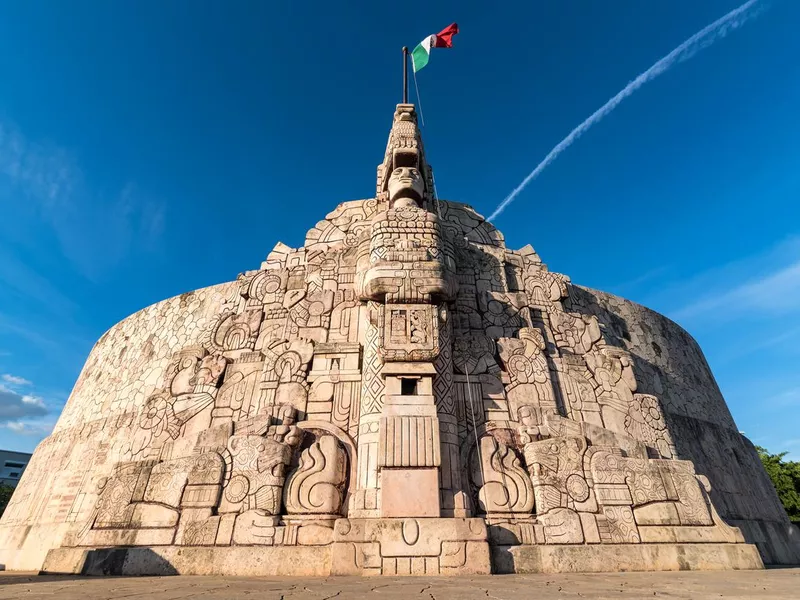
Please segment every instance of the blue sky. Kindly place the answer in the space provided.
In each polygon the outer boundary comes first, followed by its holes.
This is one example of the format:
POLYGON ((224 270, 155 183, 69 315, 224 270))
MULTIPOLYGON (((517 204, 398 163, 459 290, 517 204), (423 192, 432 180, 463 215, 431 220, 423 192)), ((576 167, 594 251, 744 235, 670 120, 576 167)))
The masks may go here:
MULTIPOLYGON (((487 216, 560 140, 636 76, 685 39, 740 4, 729 0, 578 1, 436 2, 403 13, 396 3, 358 2, 64 2, 0 3, 0 448, 28 451, 51 429, 94 341, 111 325, 148 304, 185 291, 233 279, 241 271, 257 267, 278 240, 300 246, 306 230, 342 200, 371 197, 394 106, 400 99, 400 49, 457 20, 461 29, 452 50, 436 51, 419 79, 426 122, 424 137, 441 197, 466 202, 487 216)), ((758 17, 636 92, 551 164, 495 222, 513 249, 531 242, 549 266, 579 283, 623 295, 677 319, 701 344, 740 427, 755 442, 800 459, 800 325, 800 36, 800 2, 773 0, 758 17)))

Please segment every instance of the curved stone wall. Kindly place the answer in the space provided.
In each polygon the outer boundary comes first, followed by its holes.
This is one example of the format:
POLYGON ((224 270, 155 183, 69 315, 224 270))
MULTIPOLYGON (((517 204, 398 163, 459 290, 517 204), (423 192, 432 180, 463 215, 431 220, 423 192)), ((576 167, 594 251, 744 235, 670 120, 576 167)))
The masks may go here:
POLYGON ((96 343, 89 356, 52 434, 39 444, 5 513, 0 528, 0 564, 9 569, 38 570, 50 548, 58 546, 70 526, 93 509, 93 499, 87 492, 92 483, 87 479, 111 474, 114 464, 131 453, 131 445, 136 443, 132 425, 147 397, 161 384, 164 372, 171 357, 180 349, 198 342, 209 321, 217 315, 235 288, 235 284, 226 283, 186 293, 154 304, 131 315, 108 330, 96 343))
MULTIPOLYGON (((172 356, 181 349, 199 342, 208 325, 237 294, 236 283, 226 283, 183 294, 150 306, 116 324, 100 338, 91 352, 52 435, 40 443, 0 527, 0 563, 11 569, 39 569, 49 549, 60 545, 71 526, 91 512, 96 497, 86 493, 88 477, 111 473, 115 463, 135 450, 132 424, 148 396, 163 383, 163 375, 172 356)), ((679 458, 694 461, 697 471, 711 480, 713 499, 725 520, 741 528, 748 541, 756 543, 767 563, 800 563, 795 530, 788 521, 751 444, 738 431, 700 348, 690 335, 671 320, 651 310, 617 296, 571 285, 569 303, 574 311, 597 316, 607 343, 627 349, 634 359, 639 392, 660 396, 679 458)))
MULTIPOLYGON (((321 565, 314 574, 458 574, 542 570, 543 547, 558 548, 563 569, 635 568, 631 560, 616 560, 624 545, 647 568, 756 568, 763 565, 755 548, 718 515, 716 505, 757 544, 767 562, 800 562, 789 537, 790 525, 751 446, 741 437, 696 343, 684 331, 660 315, 619 298, 570 285, 567 276, 549 271, 532 247, 507 249, 502 234, 468 205, 435 199, 413 105, 398 105, 373 199, 344 202, 308 231, 302 248, 278 243, 259 269, 242 273, 237 281, 177 296, 136 313, 107 332, 92 351, 53 434, 40 444, 0 524, 0 562, 13 569, 78 572, 120 560, 120 548, 145 575, 167 564, 173 573, 239 573, 232 565, 248 545, 275 574, 310 575, 307 564, 321 565), (656 545, 671 558, 666 563, 640 548, 656 545)), ((251 574, 268 574, 252 563, 251 574)))
POLYGON ((699 345, 684 329, 663 315, 623 298, 608 293, 572 285, 571 300, 574 310, 595 315, 600 322, 607 343, 625 348, 633 356, 639 392, 660 396, 668 426, 676 446, 678 458, 693 461, 698 472, 708 477, 712 484, 712 498, 722 517, 742 530, 748 542, 757 544, 766 563, 797 564, 800 560, 800 533, 789 521, 750 441, 740 434, 699 345))

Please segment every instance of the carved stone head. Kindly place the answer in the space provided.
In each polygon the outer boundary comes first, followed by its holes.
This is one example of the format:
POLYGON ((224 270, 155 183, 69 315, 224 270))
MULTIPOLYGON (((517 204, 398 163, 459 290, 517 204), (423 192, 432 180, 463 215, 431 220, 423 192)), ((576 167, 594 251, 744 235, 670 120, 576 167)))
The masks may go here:
POLYGON ((398 167, 392 173, 387 184, 389 195, 389 199, 392 203, 392 206, 417 206, 423 197, 424 189, 424 183, 419 170, 413 167, 398 167))

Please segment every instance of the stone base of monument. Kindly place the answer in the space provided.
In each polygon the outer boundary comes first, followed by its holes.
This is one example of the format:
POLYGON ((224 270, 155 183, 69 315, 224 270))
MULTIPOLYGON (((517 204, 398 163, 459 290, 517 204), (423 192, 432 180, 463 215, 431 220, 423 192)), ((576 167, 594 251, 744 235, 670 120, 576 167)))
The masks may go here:
POLYGON ((481 518, 383 518, 379 519, 340 519, 335 525, 331 564, 333 575, 442 575, 491 574, 490 554, 485 520, 481 518))
POLYGON ((540 545, 498 546, 492 547, 493 573, 567 573, 702 570, 747 570, 764 568, 759 552, 753 544, 742 544, 720 543, 716 544, 628 544, 606 545, 540 545))
POLYGON ((328 576, 331 571, 331 551, 329 546, 254 546, 208 547, 155 546, 149 547, 115 548, 61 548, 50 550, 40 573, 47 574, 78 574, 98 576, 115 575, 135 576, 194 575, 255 576, 328 576))
MULTIPOLYGON (((763 569, 763 563, 755 545, 740 543, 720 543, 709 538, 709 543, 673 543, 605 544, 503 544, 501 540, 513 533, 508 524, 492 524, 488 530, 483 518, 378 518, 374 519, 337 519, 332 530, 321 527, 328 535, 298 536, 299 544, 285 545, 181 546, 172 545, 106 548, 68 547, 50 550, 41 572, 52 574, 115 575, 178 575, 286 576, 373 575, 475 575, 495 573, 531 573, 763 569)), ((716 527, 686 529, 714 532, 716 527)))
MULTIPOLYGON (((623 571, 734 570, 763 569, 763 564, 755 546, 748 544, 661 544, 489 546, 486 542, 475 541, 441 545, 439 556, 382 556, 383 546, 392 551, 391 543, 383 545, 373 541, 359 544, 350 542, 321 546, 291 547, 286 546, 192 547, 169 546, 125 548, 59 548, 49 551, 41 571, 48 574, 119 575, 135 576, 147 575, 306 576, 353 575, 458 575, 471 574, 616 572, 623 571)), ((395 554, 403 550, 395 548, 395 554)))

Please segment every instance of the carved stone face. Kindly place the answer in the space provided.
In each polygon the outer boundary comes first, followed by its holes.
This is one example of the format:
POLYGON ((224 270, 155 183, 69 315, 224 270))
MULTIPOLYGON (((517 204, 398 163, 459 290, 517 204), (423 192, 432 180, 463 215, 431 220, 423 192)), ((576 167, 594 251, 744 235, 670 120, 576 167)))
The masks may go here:
POLYGON ((424 188, 424 184, 421 176, 418 170, 412 167, 399 167, 393 171, 388 181, 389 200, 393 202, 399 199, 410 199, 417 201, 422 199, 424 188))

